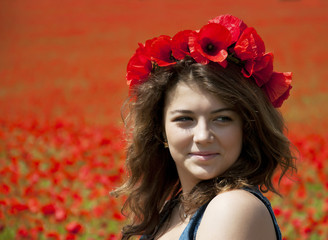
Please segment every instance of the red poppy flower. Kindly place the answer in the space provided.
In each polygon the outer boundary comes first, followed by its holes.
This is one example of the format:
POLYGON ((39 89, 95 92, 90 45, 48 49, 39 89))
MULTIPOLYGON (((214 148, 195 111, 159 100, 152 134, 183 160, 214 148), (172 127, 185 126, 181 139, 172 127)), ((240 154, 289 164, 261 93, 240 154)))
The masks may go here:
POLYGON ((3 184, 0 185, 0 192, 1 194, 5 194, 5 195, 9 194, 11 190, 10 186, 8 186, 8 185, 3 183, 3 184))
POLYGON ((221 15, 213 19, 209 20, 209 23, 215 23, 220 24, 227 28, 230 31, 232 39, 231 37, 231 39, 232 43, 236 42, 241 34, 247 27, 247 26, 243 21, 236 17, 231 15, 225 14, 227 15, 221 15))
POLYGON ((216 62, 226 67, 226 59, 228 55, 227 49, 231 44, 231 34, 227 28, 219 24, 213 23, 209 23, 201 28, 197 36, 197 39, 193 43, 196 51, 200 53, 204 57, 214 62, 216 62))
POLYGON ((26 228, 22 227, 21 229, 20 227, 17 231, 17 232, 16 236, 22 238, 29 238, 30 236, 29 232, 26 228))
POLYGON ((262 57, 258 58, 253 61, 247 61, 244 68, 242 70, 243 75, 248 78, 252 75, 254 78, 258 86, 260 87, 267 82, 270 78, 273 72, 273 54, 271 53, 267 53, 262 56, 262 57))
POLYGON ((6 206, 8 204, 6 200, 0 200, 0 208, 2 204, 2 206, 6 206))
POLYGON ((273 72, 273 54, 271 53, 266 53, 259 61, 257 60, 256 59, 254 67, 253 69, 254 73, 253 75, 256 81, 257 85, 261 87, 264 84, 269 81, 270 78, 273 72))
POLYGON ((47 239, 58 240, 60 239, 60 235, 56 232, 48 232, 46 235, 47 239))
POLYGON ((265 52, 265 46, 263 41, 254 28, 250 27, 249 27, 245 29, 236 43, 234 50, 238 58, 242 60, 250 60, 252 61, 256 59, 254 58, 262 57, 265 52))
POLYGON ((38 212, 40 208, 38 199, 34 198, 32 198, 28 200, 28 204, 27 204, 29 208, 29 210, 33 213, 34 213, 38 212))
POLYGON ((13 214, 15 214, 23 211, 28 210, 28 206, 25 204, 17 203, 13 203, 15 204, 12 204, 10 212, 13 214))
POLYGON ((152 44, 156 39, 157 41, 157 37, 150 39, 146 41, 144 45, 145 45, 145 56, 146 54, 149 58, 150 60, 151 52, 151 48, 152 44))
POLYGON ((291 72, 287 72, 283 73, 273 72, 270 79, 264 86, 264 90, 272 103, 274 107, 278 108, 282 105, 283 101, 287 99, 289 96, 290 91, 292 87, 291 84, 292 78, 292 74, 291 72))
POLYGON ((114 212, 113 217, 115 219, 119 221, 121 221, 125 219, 125 217, 119 212, 114 212))
POLYGON ((190 55, 189 44, 188 46, 189 41, 189 37, 190 37, 193 31, 191 30, 185 30, 177 33, 172 39, 171 46, 172 50, 172 54, 175 59, 180 60, 184 59, 186 55, 190 55))
POLYGON ((101 140, 99 144, 100 146, 104 146, 112 144, 112 140, 108 138, 105 138, 101 139, 101 140))
POLYGON ((106 240, 118 240, 119 238, 113 234, 112 233, 110 234, 109 235, 106 240))
POLYGON ((65 238, 65 240, 75 240, 78 238, 73 234, 69 233, 65 238))
POLYGON ((127 76, 126 74, 127 83, 130 87, 136 84, 141 83, 148 77, 152 69, 152 64, 150 58, 149 58, 147 49, 145 45, 139 44, 139 47, 129 61, 127 67, 127 76))
POLYGON ((189 47, 190 53, 193 59, 197 62, 205 65, 209 63, 209 59, 203 56, 196 48, 198 35, 200 33, 195 31, 190 34, 188 45, 189 45, 189 47))
POLYGON ((46 204, 48 205, 44 205, 41 209, 44 215, 51 215, 55 213, 56 211, 55 206, 52 204, 46 204))
POLYGON ((55 218, 57 222, 59 222, 64 221, 67 217, 67 213, 64 209, 60 208, 56 210, 55 214, 55 218))
POLYGON ((176 63, 176 60, 173 58, 172 53, 171 41, 171 37, 165 35, 161 35, 151 43, 151 54, 152 60, 156 62, 159 66, 168 66, 176 63))
POLYGON ((66 225, 66 229, 69 233, 74 234, 76 234, 82 231, 82 225, 76 222, 70 222, 70 223, 66 225))

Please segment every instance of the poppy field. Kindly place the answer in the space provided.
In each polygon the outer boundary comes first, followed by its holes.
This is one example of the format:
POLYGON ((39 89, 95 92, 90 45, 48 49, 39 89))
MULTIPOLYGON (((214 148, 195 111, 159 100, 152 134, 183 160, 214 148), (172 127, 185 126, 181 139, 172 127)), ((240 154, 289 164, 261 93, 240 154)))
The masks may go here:
MULTIPOLYGON (((56 240, 77 239, 95 240, 99 239, 112 240, 119 239, 120 229, 126 220, 120 211, 125 197, 115 198, 109 194, 125 180, 124 157, 124 131, 120 115, 120 108, 128 93, 125 77, 127 63, 140 42, 162 34, 172 35, 181 29, 196 29, 217 15, 228 13, 238 16, 250 26, 254 26, 265 42, 268 51, 273 51, 275 56, 275 68, 279 71, 293 71, 291 96, 281 109, 288 128, 287 134, 296 149, 298 171, 284 178, 278 188, 282 197, 270 193, 266 194, 273 206, 284 239, 328 239, 328 109, 326 105, 328 98, 328 73, 326 65, 328 56, 327 35, 328 17, 325 10, 328 6, 327 0, 253 0, 247 1, 235 0, 234 4, 219 0, 190 1, 158 0, 70 0, 66 1, 36 0, 0 1, 0 240, 56 240)), ((273 181, 278 184, 278 174, 273 181)))

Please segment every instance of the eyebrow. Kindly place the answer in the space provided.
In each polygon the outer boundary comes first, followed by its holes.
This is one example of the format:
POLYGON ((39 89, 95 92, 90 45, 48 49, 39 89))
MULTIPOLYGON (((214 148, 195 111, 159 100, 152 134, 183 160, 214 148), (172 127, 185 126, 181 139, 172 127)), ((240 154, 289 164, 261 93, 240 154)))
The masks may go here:
MULTIPOLYGON (((178 110, 173 110, 169 112, 172 114, 180 113, 185 114, 191 114, 194 112, 190 110, 184 110, 176 109, 178 110)), ((223 108, 217 109, 213 111, 211 111, 211 114, 213 114, 225 111, 236 111, 232 108, 230 108, 226 107, 228 108, 223 108)))

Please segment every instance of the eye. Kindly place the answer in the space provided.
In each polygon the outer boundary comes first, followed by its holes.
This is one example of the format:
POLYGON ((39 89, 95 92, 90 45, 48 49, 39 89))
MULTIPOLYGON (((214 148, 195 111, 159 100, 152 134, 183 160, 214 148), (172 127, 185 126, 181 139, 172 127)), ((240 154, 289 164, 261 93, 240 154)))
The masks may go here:
POLYGON ((215 121, 224 122, 228 122, 232 121, 232 118, 228 116, 218 116, 220 117, 216 117, 215 120, 215 121))
POLYGON ((192 121, 194 120, 190 117, 186 116, 179 116, 181 117, 177 117, 173 119, 173 122, 183 122, 192 121))

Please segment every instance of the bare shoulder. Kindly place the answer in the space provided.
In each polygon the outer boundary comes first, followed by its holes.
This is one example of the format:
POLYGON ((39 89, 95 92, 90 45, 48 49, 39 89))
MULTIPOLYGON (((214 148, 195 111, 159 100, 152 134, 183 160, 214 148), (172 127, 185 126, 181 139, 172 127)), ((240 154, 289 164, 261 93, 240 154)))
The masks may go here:
POLYGON ((262 201, 252 194, 244 190, 234 190, 225 192, 218 195, 210 202, 205 212, 197 233, 197 240, 203 240, 220 239, 224 240, 228 239, 241 240, 249 240, 247 239, 258 240, 262 239, 271 240, 275 240, 276 238, 274 226, 270 213, 262 201))

